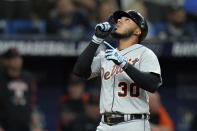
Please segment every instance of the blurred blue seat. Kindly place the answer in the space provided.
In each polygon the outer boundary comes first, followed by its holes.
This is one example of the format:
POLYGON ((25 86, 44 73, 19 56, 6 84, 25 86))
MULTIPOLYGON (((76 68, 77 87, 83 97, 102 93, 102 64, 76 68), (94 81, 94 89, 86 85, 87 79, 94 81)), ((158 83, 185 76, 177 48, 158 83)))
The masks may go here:
POLYGON ((3 34, 5 30, 6 25, 6 21, 4 20, 0 20, 0 34, 3 34))
POLYGON ((187 13, 192 14, 196 14, 197 10, 197 1, 195 0, 185 0, 183 6, 183 7, 187 13))
POLYGON ((45 29, 45 22, 43 21, 38 21, 22 20, 15 20, 13 21, 6 21, 6 26, 4 30, 4 33, 7 34, 44 34, 46 32, 45 29))

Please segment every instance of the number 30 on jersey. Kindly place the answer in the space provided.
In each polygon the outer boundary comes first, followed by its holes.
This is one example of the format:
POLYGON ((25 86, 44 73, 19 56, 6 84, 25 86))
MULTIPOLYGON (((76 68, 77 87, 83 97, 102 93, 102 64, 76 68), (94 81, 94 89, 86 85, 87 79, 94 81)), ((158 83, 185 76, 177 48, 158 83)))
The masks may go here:
POLYGON ((138 85, 135 83, 120 82, 119 81, 118 87, 122 89, 122 90, 118 92, 118 96, 120 97, 124 97, 128 96, 133 97, 138 97, 140 94, 140 90, 139 85, 138 85), (129 92, 129 96, 128 94, 129 92))

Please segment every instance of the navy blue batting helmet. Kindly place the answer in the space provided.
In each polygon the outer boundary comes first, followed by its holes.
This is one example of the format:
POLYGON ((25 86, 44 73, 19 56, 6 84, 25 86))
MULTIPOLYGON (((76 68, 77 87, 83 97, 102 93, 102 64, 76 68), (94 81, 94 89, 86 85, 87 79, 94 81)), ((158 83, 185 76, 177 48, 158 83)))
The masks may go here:
POLYGON ((133 20, 139 27, 141 30, 141 35, 139 37, 139 42, 140 42, 145 39, 145 38, 147 35, 148 31, 148 27, 147 23, 145 19, 139 12, 132 10, 125 11, 117 10, 119 11, 115 11, 113 14, 113 18, 116 23, 117 21, 117 20, 124 16, 129 18, 133 20))

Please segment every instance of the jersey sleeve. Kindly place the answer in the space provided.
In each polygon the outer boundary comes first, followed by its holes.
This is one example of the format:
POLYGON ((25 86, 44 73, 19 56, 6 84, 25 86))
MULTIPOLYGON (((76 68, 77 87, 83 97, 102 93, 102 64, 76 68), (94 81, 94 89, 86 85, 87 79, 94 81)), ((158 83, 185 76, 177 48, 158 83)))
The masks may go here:
POLYGON ((102 57, 100 53, 98 55, 93 58, 93 61, 91 65, 91 74, 89 78, 87 79, 90 79, 96 77, 100 75, 101 63, 101 57, 102 57))
POLYGON ((161 74, 160 65, 157 57, 150 49, 146 49, 142 55, 141 57, 140 64, 140 70, 146 72, 150 72, 158 74, 161 74))

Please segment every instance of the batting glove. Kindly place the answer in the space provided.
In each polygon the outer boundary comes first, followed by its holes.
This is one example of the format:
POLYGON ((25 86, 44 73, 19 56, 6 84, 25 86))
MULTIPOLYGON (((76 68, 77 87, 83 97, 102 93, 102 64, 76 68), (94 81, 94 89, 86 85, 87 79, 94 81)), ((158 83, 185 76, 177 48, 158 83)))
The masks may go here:
POLYGON ((119 65, 121 65, 119 66, 123 68, 126 64, 127 62, 123 56, 119 54, 118 50, 116 49, 107 49, 106 51, 106 55, 105 53, 107 60, 112 60, 115 64, 119 65))
POLYGON ((104 40, 110 33, 112 30, 112 28, 110 24, 108 23, 110 22, 105 22, 103 23, 97 24, 95 28, 95 33, 93 37, 92 38, 92 42, 93 42, 97 44, 101 44, 104 40))

